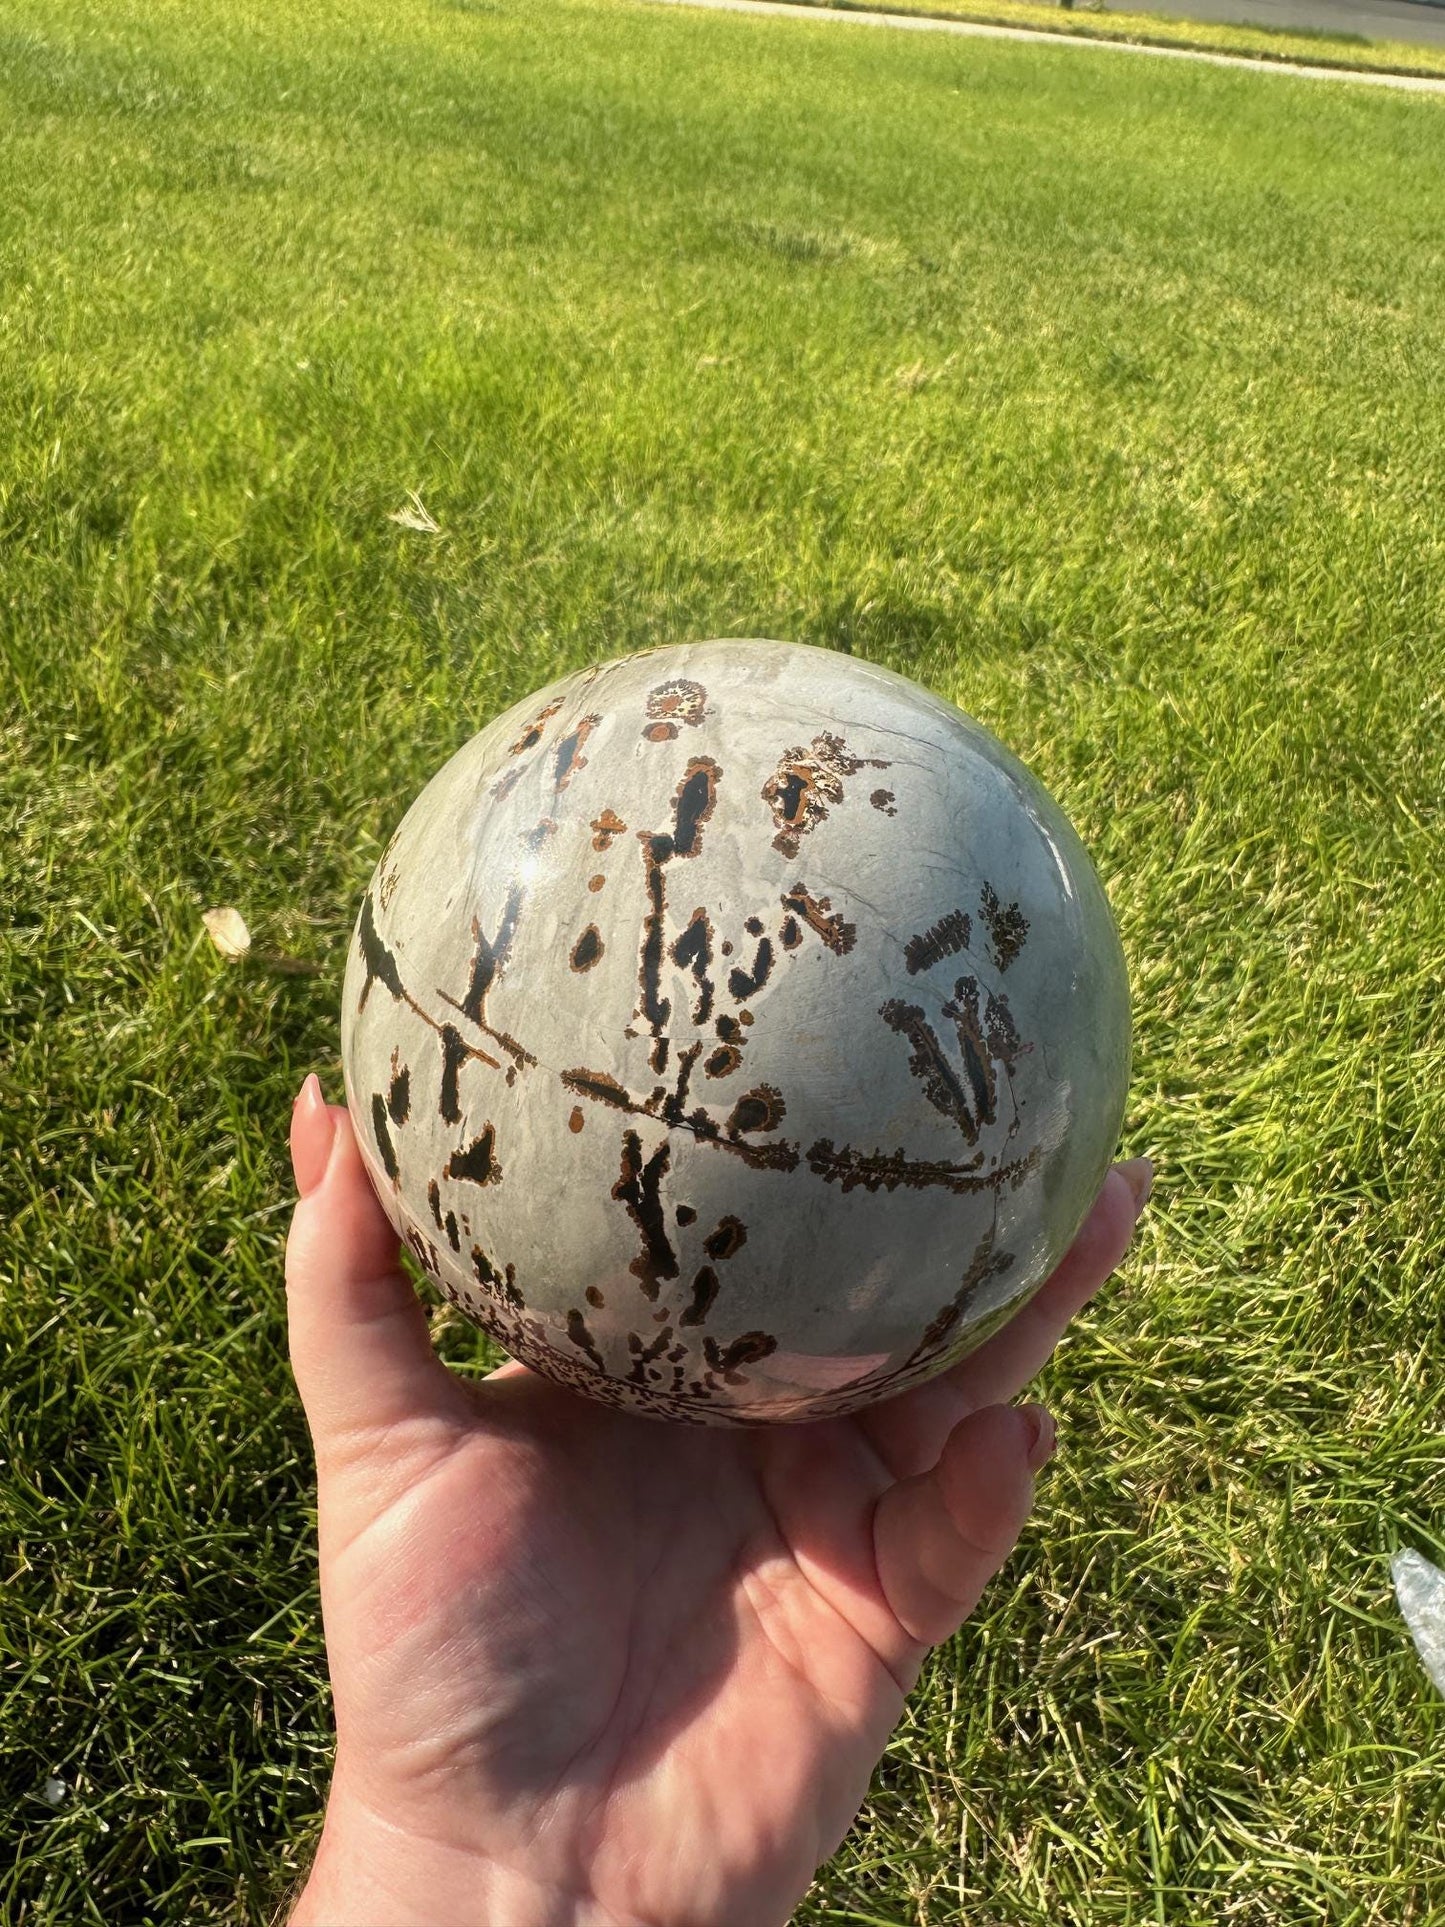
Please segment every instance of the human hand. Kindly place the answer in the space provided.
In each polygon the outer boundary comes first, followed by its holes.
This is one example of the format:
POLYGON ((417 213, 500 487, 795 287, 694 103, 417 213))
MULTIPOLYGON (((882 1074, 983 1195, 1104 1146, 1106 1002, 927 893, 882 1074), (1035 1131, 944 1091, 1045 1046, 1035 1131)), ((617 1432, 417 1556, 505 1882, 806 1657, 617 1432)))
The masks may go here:
POLYGON ((784 1922, 855 1816, 928 1647, 955 1631, 1016 1543, 1055 1430, 1043 1407, 1008 1404, 1046 1360, 1068 1322, 1122 1258, 1153 1173, 1143 1159, 1114 1168, 1064 1264, 1012 1322, 944 1377, 850 1418, 756 1430, 663 1427, 590 1402, 514 1364, 473 1385, 443 1366, 341 1107, 327 1107, 313 1077, 297 1099, 290 1140, 300 1196, 286 1250, 291 1352, 317 1455, 322 1606, 337 1725, 336 1767, 320 1846, 291 1927, 766 1927, 784 1922))

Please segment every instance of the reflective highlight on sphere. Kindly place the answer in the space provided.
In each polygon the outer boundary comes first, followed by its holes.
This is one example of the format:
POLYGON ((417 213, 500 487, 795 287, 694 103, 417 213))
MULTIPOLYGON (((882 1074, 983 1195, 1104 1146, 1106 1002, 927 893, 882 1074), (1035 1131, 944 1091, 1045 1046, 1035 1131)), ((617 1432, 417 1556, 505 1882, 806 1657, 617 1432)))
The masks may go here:
POLYGON ((896 674, 820 649, 766 641, 713 641, 642 653, 571 675, 503 715, 462 748, 418 797, 386 849, 361 908, 344 983, 342 1040, 348 1099, 371 1175, 388 1214, 437 1288, 532 1368, 594 1397, 653 1416, 714 1424, 809 1420, 866 1406, 941 1372, 1016 1311, 1063 1255, 1103 1181, 1122 1121, 1129 1066, 1129 989, 1119 936, 1094 870, 1064 815, 1020 763, 959 710, 896 674))

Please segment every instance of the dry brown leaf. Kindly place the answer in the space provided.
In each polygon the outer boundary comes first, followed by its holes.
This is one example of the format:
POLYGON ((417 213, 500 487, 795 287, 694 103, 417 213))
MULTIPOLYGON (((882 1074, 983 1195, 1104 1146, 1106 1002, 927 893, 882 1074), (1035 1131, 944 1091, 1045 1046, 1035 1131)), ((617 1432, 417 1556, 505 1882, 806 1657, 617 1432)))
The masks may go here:
POLYGON ((203 912, 203 922, 216 949, 225 957, 233 959, 244 956, 251 947, 251 934, 240 912, 233 907, 212 908, 203 912))

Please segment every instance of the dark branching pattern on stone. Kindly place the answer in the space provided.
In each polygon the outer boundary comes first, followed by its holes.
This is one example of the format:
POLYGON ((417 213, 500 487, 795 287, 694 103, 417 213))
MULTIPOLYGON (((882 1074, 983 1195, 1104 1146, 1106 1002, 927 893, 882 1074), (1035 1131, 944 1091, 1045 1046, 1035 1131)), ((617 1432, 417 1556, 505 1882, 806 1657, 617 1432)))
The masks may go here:
POLYGON ((756 995, 767 983, 773 967, 774 953, 771 941, 766 936, 758 940, 755 958, 750 972, 737 965, 730 971, 728 981, 729 990, 735 1001, 741 1002, 756 995))
POLYGON ((382 1093, 374 1093, 372 1101, 372 1116, 373 1130, 379 1154, 388 1176, 395 1182, 399 1175, 399 1165, 389 1128, 387 1102, 382 1093))
POLYGON ((525 729, 520 737, 512 744, 508 753, 513 757, 536 746, 541 740, 547 723, 562 706, 562 698, 559 697, 543 708, 525 729))
POLYGON ((973 1142, 981 1125, 995 1121, 997 1113, 997 1082, 988 1042, 985 1037, 980 1009, 979 986, 976 979, 968 977, 958 979, 953 1000, 944 1006, 944 1014, 953 1020, 972 1104, 971 1114, 962 1121, 965 1133, 973 1142))
MULTIPOLYGON (((891 998, 880 1010, 880 1014, 889 1027, 908 1040, 912 1047, 909 1062, 912 1073, 919 1080, 928 1103, 957 1125, 970 1144, 977 1140, 981 1119, 966 1089, 921 1007, 891 998)), ((986 1115, 991 1120, 991 1107, 986 1115)))
POLYGON ((599 1372, 606 1372, 606 1363, 602 1354, 597 1348, 582 1312, 576 1308, 571 1308, 567 1316, 567 1334, 572 1343, 585 1353, 599 1372))
POLYGON ((930 968, 945 957, 967 949, 971 936, 971 919, 962 909, 954 909, 924 932, 912 936, 905 947, 905 963, 909 974, 915 975, 930 968))
POLYGON ((713 931, 704 907, 698 906, 693 911, 686 927, 670 948, 672 960, 682 969, 692 972, 697 988, 697 998, 692 1013, 692 1021, 698 1025, 706 1024, 711 1014, 714 990, 709 974, 712 958, 713 931))
POLYGON ((587 1070, 584 1066, 561 1072, 560 1082, 571 1091, 625 1112, 646 1114, 646 1107, 636 1101, 610 1073, 587 1070))
POLYGON ((502 1175, 501 1167, 495 1156, 495 1134, 493 1126, 488 1124, 470 1145, 453 1153, 445 1169, 444 1175, 451 1179, 467 1181, 483 1186, 500 1182, 502 1175))
POLYGON ((442 1070, 439 1100, 439 1110, 443 1121, 452 1124, 460 1122, 459 1083, 460 1068, 471 1053, 454 1026, 443 1024, 438 1032, 442 1048, 442 1070))
POLYGON ((837 733, 823 732, 814 737, 810 747, 799 745, 784 751, 775 772, 764 783, 761 796, 771 812, 777 831, 772 846, 787 857, 796 857, 802 838, 826 818, 829 808, 843 802, 844 779, 866 766, 882 769, 890 766, 885 759, 863 759, 852 754, 837 733))
POLYGON ((684 859, 694 856, 701 847, 701 832, 714 810, 721 773, 717 764, 711 758, 696 758, 688 763, 675 798, 675 826, 673 836, 673 854, 684 859))
POLYGON ((990 1226, 964 1275, 957 1292, 940 1310, 924 1331, 918 1345, 907 1361, 907 1368, 928 1362, 945 1346, 959 1325, 967 1319, 969 1313, 989 1283, 1007 1273, 1016 1262, 1012 1253, 994 1251, 995 1227, 990 1226))
POLYGON ((435 1282, 440 1282, 442 1274, 440 1257, 435 1246, 414 1226, 408 1226, 404 1234, 404 1241, 423 1271, 435 1282))
POLYGON ((691 1299, 678 1320, 679 1326, 695 1326, 703 1324, 717 1297, 719 1289, 719 1281, 717 1273, 709 1264, 699 1269, 694 1278, 691 1299))
POLYGON ((489 940, 483 931, 479 919, 473 918, 472 928, 475 946, 468 988, 459 1008, 476 1024, 484 1024, 487 996, 507 962, 522 906, 523 892, 520 884, 514 883, 509 890, 500 925, 495 940, 489 940))
POLYGON ((394 1052, 393 1069, 387 1100, 387 1110, 393 1125, 400 1126, 405 1123, 410 1113, 410 1069, 398 1063, 394 1052))
POLYGON ((890 1192, 901 1186, 915 1190, 938 1185, 962 1195, 998 1188, 1004 1181, 1016 1182, 1017 1165, 995 1172, 982 1171, 982 1153, 967 1162, 909 1159, 901 1148, 891 1152, 858 1150, 850 1146, 836 1147, 830 1138, 815 1141, 806 1154, 809 1168, 827 1183, 837 1182, 844 1193, 860 1186, 871 1193, 881 1188, 890 1192))
MULTIPOLYGON (((814 897, 800 880, 782 899, 784 908, 803 920, 835 954, 842 956, 853 950, 857 935, 856 925, 846 920, 841 913, 833 913, 831 897, 814 897)), ((788 943, 785 929, 783 940, 786 947, 792 947, 788 943)))
POLYGON ((365 977, 358 1001, 358 1010, 365 1009, 373 982, 380 982, 394 998, 403 999, 404 992, 395 956, 383 941, 376 928, 372 894, 369 890, 363 901, 358 928, 358 937, 365 969, 365 977))
POLYGON ((581 719, 574 729, 559 741, 554 754, 554 788, 559 794, 566 789, 573 776, 586 767, 587 758, 581 753, 589 736, 602 720, 598 714, 591 714, 581 719))
POLYGON ((582 973, 592 968, 600 959, 604 952, 604 943, 598 927, 590 923, 578 938, 571 953, 570 966, 574 972, 582 973))
POLYGON ((897 814, 894 798, 894 792, 880 787, 872 792, 869 799, 872 807, 884 814, 891 817, 897 814))
POLYGON ((709 1365, 729 1383, 745 1382, 738 1375, 742 1366, 759 1362, 777 1350, 777 1337, 759 1330, 744 1333, 725 1347, 711 1337, 704 1339, 704 1355, 709 1365))
POLYGON ((742 1221, 732 1214, 723 1217, 704 1241, 705 1248, 710 1258, 721 1263, 733 1257, 746 1241, 748 1231, 742 1221))
POLYGON ((769 1132, 777 1129, 785 1114, 786 1107, 782 1094, 776 1087, 764 1084, 749 1091, 739 1098, 733 1108, 725 1128, 729 1137, 752 1133, 769 1132))
POLYGON ((473 1245, 471 1251, 473 1271, 478 1283, 487 1294, 499 1298, 512 1310, 519 1311, 524 1307, 523 1295, 516 1284, 514 1264, 507 1263, 504 1273, 499 1273, 496 1267, 479 1246, 473 1245))
POLYGON ((994 962, 1001 971, 1006 971, 1022 949, 1030 926, 1016 902, 1003 906, 991 885, 985 882, 981 895, 981 913, 989 931, 994 962))
POLYGON ((665 1138, 644 1163, 639 1133, 629 1129, 624 1133, 621 1160, 621 1173, 611 1192, 614 1199, 623 1202, 641 1234, 643 1249, 629 1267, 649 1299, 655 1301, 662 1281, 678 1276, 677 1256, 667 1235, 664 1210, 661 1200, 661 1184, 671 1162, 670 1146, 665 1138))
POLYGON ((653 742, 662 742, 675 739, 680 733, 679 725, 696 727, 704 720, 707 693, 701 684, 687 679, 677 678, 659 685, 648 694, 646 712, 650 722, 643 732, 645 738, 653 742))
POLYGON ((644 917, 639 963, 640 1015, 652 1032, 651 1068, 659 1074, 665 1067, 668 1051, 666 1028, 671 1014, 671 1001, 661 993, 662 963, 664 954, 666 893, 665 866, 673 854, 672 838, 641 831, 639 837, 644 863, 647 910, 644 917))
POLYGON ((593 831, 592 848, 600 852, 606 851, 617 837, 626 833, 627 824, 610 809, 605 809, 589 824, 593 831))

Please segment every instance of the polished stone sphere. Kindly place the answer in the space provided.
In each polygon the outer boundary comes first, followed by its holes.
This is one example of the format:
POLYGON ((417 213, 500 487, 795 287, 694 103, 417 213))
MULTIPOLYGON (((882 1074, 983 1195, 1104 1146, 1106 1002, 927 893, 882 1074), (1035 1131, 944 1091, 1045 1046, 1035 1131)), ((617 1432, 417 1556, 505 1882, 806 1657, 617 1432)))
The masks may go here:
POLYGON ((436 774, 394 833, 363 901, 345 976, 342 1041, 348 1100, 371 1176, 388 1214, 437 1288, 532 1369, 609 1403, 666 1419, 735 1424, 818 1418, 882 1400, 945 1369, 1016 1311, 1064 1254, 1103 1181, 1122 1122, 1131 1046, 1126 962, 1105 896, 1077 835, 1047 793, 996 740, 947 702, 893 673, 820 648, 738 639, 644 651, 567 676, 489 724, 436 774))

